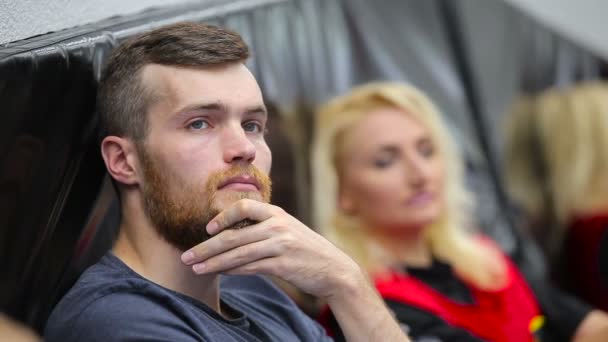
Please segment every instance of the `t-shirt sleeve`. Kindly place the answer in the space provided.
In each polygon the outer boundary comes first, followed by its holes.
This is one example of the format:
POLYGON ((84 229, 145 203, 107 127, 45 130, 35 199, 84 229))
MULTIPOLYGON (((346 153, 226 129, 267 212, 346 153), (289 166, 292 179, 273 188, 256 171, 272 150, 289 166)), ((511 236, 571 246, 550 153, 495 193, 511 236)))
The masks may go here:
POLYGON ((135 294, 125 293, 111 295, 97 299, 85 308, 82 312, 69 322, 55 322, 52 328, 45 333, 45 341, 123 341, 127 342, 144 341, 200 341, 200 336, 196 336, 190 327, 166 307, 157 302, 151 301, 135 294))

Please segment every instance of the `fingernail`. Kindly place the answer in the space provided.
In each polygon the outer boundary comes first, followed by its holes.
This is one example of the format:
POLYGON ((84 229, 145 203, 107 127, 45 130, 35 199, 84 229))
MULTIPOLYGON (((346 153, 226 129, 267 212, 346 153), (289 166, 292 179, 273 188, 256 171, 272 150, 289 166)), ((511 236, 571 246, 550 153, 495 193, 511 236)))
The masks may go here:
POLYGON ((207 225, 207 231, 208 233, 212 233, 213 232, 219 228, 219 226, 217 222, 212 222, 207 225))
POLYGON ((181 259, 183 263, 187 264, 193 261, 193 260, 195 256, 193 252, 191 251, 187 251, 181 255, 181 259))
POLYGON ((202 273, 206 267, 207 266, 203 263, 200 263, 193 266, 193 271, 198 274, 202 273))

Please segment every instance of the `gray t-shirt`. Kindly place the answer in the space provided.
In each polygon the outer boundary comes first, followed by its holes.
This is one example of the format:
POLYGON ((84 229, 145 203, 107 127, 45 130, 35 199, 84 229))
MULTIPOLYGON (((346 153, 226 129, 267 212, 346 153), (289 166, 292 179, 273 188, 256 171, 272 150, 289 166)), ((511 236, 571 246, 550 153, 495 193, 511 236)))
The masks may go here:
POLYGON ((264 278, 257 276, 222 276, 220 281, 221 304, 233 319, 226 319, 201 302, 190 297, 165 288, 141 277, 110 252, 96 264, 85 271, 74 286, 53 310, 45 330, 45 341, 223 341, 330 341, 323 328, 302 312, 285 294, 264 278))

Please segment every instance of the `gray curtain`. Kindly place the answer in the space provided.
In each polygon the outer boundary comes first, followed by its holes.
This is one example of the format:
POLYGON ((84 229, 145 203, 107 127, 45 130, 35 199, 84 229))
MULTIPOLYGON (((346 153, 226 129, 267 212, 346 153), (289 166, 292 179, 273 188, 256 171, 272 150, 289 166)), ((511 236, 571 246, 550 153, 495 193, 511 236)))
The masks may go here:
MULTIPOLYGON (((574 44, 551 32, 519 11, 498 0, 292 0, 283 4, 223 18, 219 22, 241 33, 252 46, 254 56, 249 64, 259 80, 267 98, 278 106, 286 119, 296 122, 293 134, 300 137, 298 144, 307 144, 308 132, 296 132, 310 129, 310 109, 331 97, 344 92, 354 85, 374 80, 397 80, 413 84, 429 94, 443 112, 467 162, 471 188, 477 196, 479 227, 498 241, 506 251, 514 253, 522 241, 510 218, 510 210, 502 188, 500 159, 501 123, 510 104, 519 93, 568 84, 576 80, 597 77, 600 61, 574 44)), ((306 202, 308 185, 305 171, 298 175, 300 202, 306 202)), ((306 166, 307 155, 300 155, 300 168, 306 166)), ((300 147, 296 151, 305 154, 308 149, 300 147)))

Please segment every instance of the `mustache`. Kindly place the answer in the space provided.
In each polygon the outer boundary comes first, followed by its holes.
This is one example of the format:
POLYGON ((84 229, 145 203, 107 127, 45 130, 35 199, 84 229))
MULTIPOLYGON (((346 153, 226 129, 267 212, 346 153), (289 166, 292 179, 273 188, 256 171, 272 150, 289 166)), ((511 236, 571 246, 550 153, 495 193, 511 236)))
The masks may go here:
MULTIPOLYGON (((252 164, 247 165, 235 165, 225 170, 217 171, 209 176, 207 183, 207 193, 214 197, 220 185, 224 183, 231 178, 243 176, 247 176, 254 179, 259 188, 258 190, 262 196, 262 200, 269 203, 272 190, 272 182, 268 176, 252 164)), ((246 218, 232 225, 229 229, 242 229, 260 222, 246 218)))
POLYGON ((240 176, 247 176, 255 180, 255 181, 259 187, 259 191, 263 194, 271 189, 271 181, 268 175, 259 170, 257 167, 251 164, 245 165, 234 165, 227 169, 214 172, 208 178, 206 186, 206 190, 211 194, 216 192, 220 185, 232 178, 240 176))
MULTIPOLYGON (((225 183, 229 179, 239 176, 247 176, 255 180, 259 188, 258 190, 262 196, 262 200, 266 202, 270 201, 272 185, 269 177, 252 164, 246 165, 235 165, 226 170, 218 171, 210 175, 206 185, 207 193, 214 197, 220 185, 225 183)), ((229 227, 229 229, 241 229, 258 223, 260 222, 246 218, 229 227)))

